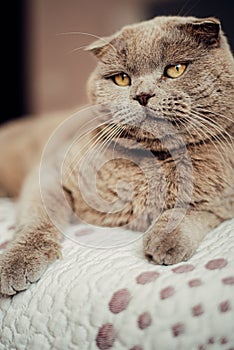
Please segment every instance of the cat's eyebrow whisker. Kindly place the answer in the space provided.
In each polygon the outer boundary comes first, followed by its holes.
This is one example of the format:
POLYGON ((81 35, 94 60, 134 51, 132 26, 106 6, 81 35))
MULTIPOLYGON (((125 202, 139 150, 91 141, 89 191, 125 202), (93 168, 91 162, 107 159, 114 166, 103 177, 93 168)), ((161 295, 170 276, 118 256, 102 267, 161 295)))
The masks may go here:
MULTIPOLYGON (((97 35, 85 32, 77 31, 72 31, 68 32, 62 32, 57 35, 65 35, 63 36, 70 35, 80 35, 92 37, 92 38, 97 39, 104 42, 104 44, 110 46, 116 53, 117 51, 117 50, 109 41, 104 38, 97 35)), ((84 45, 83 48, 87 48, 88 45, 84 45)))
POLYGON ((183 13, 183 12, 186 8, 188 4, 189 6, 189 4, 191 1, 192 0, 189 0, 185 1, 185 2, 182 6, 182 7, 177 14, 177 16, 180 16, 185 15, 184 16, 188 13, 187 12, 184 14, 183 13))
POLYGON ((87 46, 88 45, 83 45, 81 46, 80 46, 69 51, 70 54, 74 53, 78 51, 86 48, 87 46))

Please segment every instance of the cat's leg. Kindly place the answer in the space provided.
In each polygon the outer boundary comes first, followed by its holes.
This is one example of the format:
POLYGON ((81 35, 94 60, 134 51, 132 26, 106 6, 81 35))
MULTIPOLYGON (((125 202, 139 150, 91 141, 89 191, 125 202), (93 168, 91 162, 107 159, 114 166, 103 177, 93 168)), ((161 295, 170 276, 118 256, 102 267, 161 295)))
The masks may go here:
POLYGON ((183 211, 179 209, 168 210, 164 212, 158 222, 155 223, 146 234, 144 240, 144 251, 147 258, 158 264, 163 264, 168 265, 177 263, 186 260, 192 256, 201 241, 207 233, 221 222, 221 219, 211 212, 205 211, 191 211, 185 215, 183 211))
MULTIPOLYGON (((33 282, 37 281, 41 276, 49 264, 56 259, 61 256, 59 243, 61 238, 61 234, 51 221, 41 197, 41 189, 39 183, 38 170, 27 179, 18 204, 19 208, 18 212, 17 229, 15 238, 10 245, 0 258, 0 293, 6 295, 12 295, 19 291, 25 290, 33 282)), ((59 201, 54 192, 50 182, 48 189, 47 205, 57 212, 62 222, 68 220, 66 211, 63 210, 63 205, 59 201)))

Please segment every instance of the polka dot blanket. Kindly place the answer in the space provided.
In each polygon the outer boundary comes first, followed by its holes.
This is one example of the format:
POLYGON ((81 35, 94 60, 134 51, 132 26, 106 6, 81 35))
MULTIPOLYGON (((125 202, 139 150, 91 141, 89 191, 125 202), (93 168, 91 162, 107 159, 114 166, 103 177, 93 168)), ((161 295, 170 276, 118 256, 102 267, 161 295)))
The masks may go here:
MULTIPOLYGON (((234 219, 222 224, 205 238, 194 256, 188 261, 172 266, 156 266, 146 261, 143 255, 141 237, 138 233, 118 231, 108 237, 108 229, 104 230, 83 225, 70 228, 63 244, 63 259, 56 261, 36 284, 32 284, 28 290, 9 298, 0 298, 0 350, 38 349, 43 350, 71 350, 103 350, 107 349, 132 350, 234 350, 234 219)), ((15 204, 7 200, 0 200, 0 248, 2 252, 12 238, 14 231, 14 218, 15 204)))

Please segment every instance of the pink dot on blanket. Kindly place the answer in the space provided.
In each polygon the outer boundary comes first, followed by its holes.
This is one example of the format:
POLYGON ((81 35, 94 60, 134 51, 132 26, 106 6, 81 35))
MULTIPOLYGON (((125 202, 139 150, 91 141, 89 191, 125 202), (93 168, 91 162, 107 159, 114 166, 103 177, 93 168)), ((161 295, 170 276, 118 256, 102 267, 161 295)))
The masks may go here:
POLYGON ((146 271, 148 272, 144 272, 140 274, 140 275, 136 277, 136 280, 138 284, 142 284, 143 285, 151 282, 155 280, 160 274, 158 272, 154 271, 146 271))
POLYGON ((75 232, 75 235, 76 237, 89 235, 89 234, 93 233, 93 230, 90 228, 83 228, 79 229, 79 230, 75 232))
POLYGON ((0 250, 5 249, 10 241, 8 240, 6 241, 4 241, 4 242, 0 244, 0 250))
POLYGON ((199 305, 195 305, 192 309, 192 315, 195 317, 197 317, 203 314, 204 312, 203 308, 201 304, 197 304, 199 305))
POLYGON ((228 300, 224 301, 219 304, 219 309, 221 313, 223 313, 229 311, 231 308, 230 304, 228 300))
POLYGON ((193 288, 196 287, 197 287, 202 285, 202 281, 199 279, 192 279, 194 280, 190 280, 188 283, 189 287, 193 288))
POLYGON ((131 298, 130 292, 126 289, 122 289, 114 293, 109 303, 109 308, 112 313, 116 314, 126 309, 127 305, 128 305, 131 298))
POLYGON ((176 324, 172 326, 172 332, 174 337, 176 337, 184 333, 185 328, 183 323, 176 323, 176 324))
POLYGON ((160 299, 162 299, 163 300, 168 298, 172 296, 173 294, 174 296, 175 290, 173 286, 169 286, 165 288, 160 291, 160 299))
POLYGON ((145 312, 141 314, 138 318, 138 326, 140 329, 144 329, 150 326, 152 322, 152 319, 150 314, 148 313, 150 312, 145 312))
POLYGON ((223 284, 228 285, 234 285, 234 278, 232 275, 231 277, 227 277, 222 279, 223 284))
POLYGON ((214 259, 209 261, 205 266, 207 269, 211 270, 220 269, 224 268, 227 264, 227 261, 225 259, 221 258, 217 259, 214 259))
POLYGON ((144 349, 140 346, 137 345, 133 347, 129 350, 142 350, 144 349))
POLYGON ((214 337, 210 337, 207 342, 209 344, 214 344, 215 342, 214 337))
POLYGON ((96 343, 97 347, 101 350, 106 350, 111 348, 114 344, 116 337, 116 333, 112 324, 110 323, 106 323, 100 328, 96 337, 96 343))
POLYGON ((189 272, 193 270, 194 270, 194 266, 190 264, 185 264, 180 266, 179 266, 172 269, 173 272, 176 273, 184 273, 189 272))
POLYGON ((203 345, 199 345, 198 348, 198 350, 205 350, 207 348, 203 345))
POLYGON ((223 345, 228 343, 228 341, 226 337, 222 337, 220 340, 220 344, 222 344, 223 345))

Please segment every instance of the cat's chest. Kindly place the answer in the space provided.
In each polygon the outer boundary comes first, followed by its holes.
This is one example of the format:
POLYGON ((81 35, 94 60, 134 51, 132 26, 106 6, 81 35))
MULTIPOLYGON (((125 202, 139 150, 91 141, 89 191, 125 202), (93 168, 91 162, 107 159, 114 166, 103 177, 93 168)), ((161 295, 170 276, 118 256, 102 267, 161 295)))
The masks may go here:
POLYGON ((106 152, 105 157, 96 158, 94 155, 81 166, 79 170, 79 184, 76 198, 78 198, 76 208, 82 219, 91 223, 101 224, 111 226, 120 225, 124 225, 130 222, 133 223, 133 227, 139 230, 145 230, 152 220, 164 210, 188 201, 193 189, 189 182, 192 182, 190 166, 185 161, 177 162, 173 160, 161 160, 153 155, 146 157, 138 153, 115 153, 115 157, 112 152, 106 152))
POLYGON ((91 224, 109 226, 122 226, 130 223, 129 227, 140 230, 145 230, 150 224, 162 211, 176 207, 182 207, 204 209, 209 206, 212 198, 223 191, 223 175, 218 167, 206 157, 190 155, 190 153, 174 155, 165 159, 160 159, 152 154, 146 154, 135 152, 116 152, 112 149, 101 154, 94 152, 83 158, 73 173, 74 182, 72 186, 75 199, 75 207, 78 215, 82 220, 91 224))

